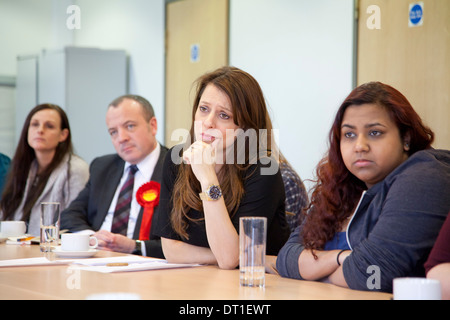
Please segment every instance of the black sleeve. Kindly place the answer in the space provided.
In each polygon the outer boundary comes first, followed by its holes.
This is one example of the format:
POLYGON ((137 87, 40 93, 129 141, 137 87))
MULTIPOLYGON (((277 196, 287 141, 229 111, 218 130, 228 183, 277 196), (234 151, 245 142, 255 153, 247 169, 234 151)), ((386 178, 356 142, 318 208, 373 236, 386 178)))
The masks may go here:
POLYGON ((279 169, 276 173, 266 174, 261 170, 264 166, 259 164, 253 166, 248 169, 244 182, 245 194, 236 215, 231 219, 237 231, 239 232, 239 218, 246 216, 258 216, 267 218, 267 245, 266 252, 270 255, 277 255, 279 251, 287 240, 289 236, 290 232, 286 219, 285 210, 285 194, 283 181, 279 169))
MULTIPOLYGON (((246 216, 256 216, 267 217, 268 221, 267 226, 267 254, 276 255, 288 238, 290 233, 286 220, 285 213, 285 195, 283 182, 279 170, 275 173, 268 175, 261 174, 262 165, 258 164, 250 167, 246 172, 244 176, 244 185, 245 193, 238 210, 231 219, 234 226, 239 234, 239 218, 246 216)), ((183 241, 180 237, 173 229, 170 220, 170 216, 172 209, 171 195, 177 175, 177 167, 172 161, 170 156, 167 156, 163 168, 163 177, 161 185, 161 192, 160 201, 154 222, 155 224, 155 235, 166 238, 183 241)), ((207 247, 206 232, 204 229, 204 224, 199 224, 203 226, 191 226, 195 232, 202 232, 205 234, 200 237, 192 234, 192 238, 205 238, 205 241, 198 241, 196 245, 203 242, 207 247)))
POLYGON ((68 229, 73 232, 89 229, 94 231, 98 230, 103 222, 104 217, 99 214, 107 211, 123 171, 123 161, 115 154, 101 157, 93 160, 90 166, 89 172, 90 174, 89 179, 85 187, 71 203, 68 208, 61 213, 61 229, 68 229))
POLYGON ((88 220, 88 206, 91 189, 92 165, 91 163, 90 170, 90 177, 85 187, 81 191, 77 197, 72 201, 68 208, 61 212, 61 230, 67 229, 71 232, 93 229, 88 220))
POLYGON ((148 240, 144 241, 146 250, 146 256, 151 257, 164 259, 165 258, 162 250, 161 240, 159 239, 150 239, 152 240, 148 240))
POLYGON ((177 240, 182 240, 173 229, 170 220, 170 215, 172 211, 173 205, 171 199, 171 197, 177 173, 176 167, 172 160, 171 154, 174 149, 171 149, 168 153, 165 159, 163 167, 163 173, 161 183, 161 188, 160 199, 159 204, 152 222, 152 233, 156 236, 177 240))

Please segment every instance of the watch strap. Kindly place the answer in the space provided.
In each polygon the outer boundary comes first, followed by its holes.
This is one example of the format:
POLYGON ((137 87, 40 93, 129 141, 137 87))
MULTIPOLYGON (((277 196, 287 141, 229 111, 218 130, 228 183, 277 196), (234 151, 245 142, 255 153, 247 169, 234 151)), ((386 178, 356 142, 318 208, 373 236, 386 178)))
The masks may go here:
POLYGON ((135 240, 136 246, 132 253, 133 254, 138 255, 142 255, 142 241, 138 240, 135 240))
POLYGON ((199 193, 199 196, 202 201, 209 201, 213 200, 209 198, 206 192, 203 192, 199 193))
POLYGON ((205 192, 203 192, 199 193, 199 196, 202 201, 215 201, 219 200, 222 196, 222 192, 220 186, 218 185, 210 185, 205 192))

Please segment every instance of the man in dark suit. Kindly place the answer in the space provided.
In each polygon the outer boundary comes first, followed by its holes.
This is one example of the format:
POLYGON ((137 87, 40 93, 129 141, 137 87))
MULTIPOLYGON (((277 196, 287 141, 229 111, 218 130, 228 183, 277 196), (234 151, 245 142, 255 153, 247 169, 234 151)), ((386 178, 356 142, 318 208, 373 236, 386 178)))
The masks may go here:
POLYGON ((135 95, 125 95, 114 100, 108 108, 106 116, 107 127, 117 154, 107 155, 94 159, 90 166, 90 177, 85 187, 78 196, 61 215, 61 229, 67 229, 71 232, 84 232, 94 234, 99 241, 100 249, 144 255, 163 258, 160 239, 150 234, 149 240, 139 241, 144 210, 136 199, 136 193, 141 186, 150 181, 161 182, 163 161, 168 149, 159 144, 156 139, 157 123, 152 106, 146 99, 135 95), (123 201, 127 202, 125 216, 119 217, 118 208, 122 206, 123 201), (128 197, 123 194, 124 188, 128 188, 128 197))

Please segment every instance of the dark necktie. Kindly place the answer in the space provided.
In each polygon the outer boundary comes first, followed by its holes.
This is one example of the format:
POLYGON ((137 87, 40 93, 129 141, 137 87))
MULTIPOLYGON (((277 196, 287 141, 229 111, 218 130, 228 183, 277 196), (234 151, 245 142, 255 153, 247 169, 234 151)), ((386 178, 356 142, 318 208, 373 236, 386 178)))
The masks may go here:
POLYGON ((138 169, 136 165, 130 165, 128 176, 120 191, 115 210, 114 215, 111 231, 113 233, 121 234, 126 236, 127 234, 128 223, 131 205, 133 193, 134 179, 135 174, 138 169))

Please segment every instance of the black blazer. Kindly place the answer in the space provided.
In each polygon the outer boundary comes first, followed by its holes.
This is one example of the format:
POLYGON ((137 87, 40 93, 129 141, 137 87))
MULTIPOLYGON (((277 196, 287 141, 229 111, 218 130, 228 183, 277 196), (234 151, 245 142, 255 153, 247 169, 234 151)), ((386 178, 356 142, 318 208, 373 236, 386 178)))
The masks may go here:
MULTIPOLYGON (((61 214, 61 229, 67 229, 71 232, 75 232, 88 229, 95 231, 99 230, 103 223, 123 173, 124 165, 124 160, 120 158, 117 154, 111 154, 94 159, 90 166, 90 176, 85 188, 81 191, 77 197, 61 214)), ((145 241, 147 255, 153 257, 164 258, 161 245, 160 238, 150 233, 150 240, 145 241)), ((164 159, 168 150, 165 146, 161 146, 161 151, 151 179, 153 181, 161 182, 164 159)), ((138 239, 140 227, 142 219, 143 208, 141 208, 136 224, 133 239, 138 239)))

